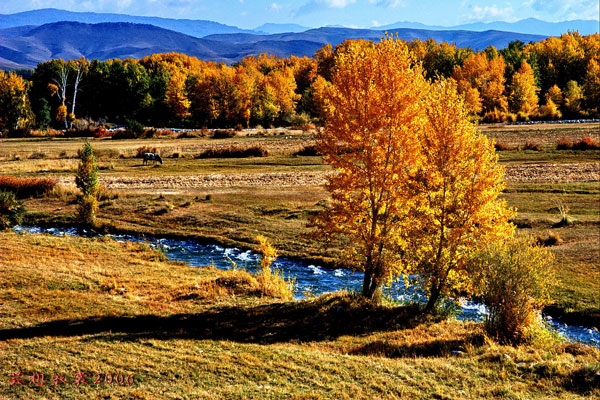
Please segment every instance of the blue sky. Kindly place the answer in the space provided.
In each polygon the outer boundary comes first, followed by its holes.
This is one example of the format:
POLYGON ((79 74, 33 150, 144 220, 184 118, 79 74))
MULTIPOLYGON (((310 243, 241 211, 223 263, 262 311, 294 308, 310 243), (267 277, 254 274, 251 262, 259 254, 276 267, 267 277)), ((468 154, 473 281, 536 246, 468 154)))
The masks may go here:
POLYGON ((549 21, 559 21, 575 19, 599 19, 599 0, 543 0, 509 1, 464 0, 454 1, 430 0, 230 0, 0 0, 0 14, 5 14, 49 7, 77 11, 112 12, 139 15, 211 20, 244 28, 253 28, 266 22, 285 23, 295 23, 311 27, 330 25, 341 25, 353 27, 370 27, 389 24, 400 21, 420 22, 425 24, 449 26, 472 22, 506 21, 511 22, 522 19, 532 17, 549 21))

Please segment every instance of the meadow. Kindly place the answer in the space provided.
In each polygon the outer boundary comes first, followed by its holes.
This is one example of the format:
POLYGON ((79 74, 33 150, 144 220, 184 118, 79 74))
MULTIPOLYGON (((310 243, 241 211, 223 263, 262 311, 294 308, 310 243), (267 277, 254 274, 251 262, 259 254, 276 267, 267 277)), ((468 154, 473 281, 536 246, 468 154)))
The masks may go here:
MULTIPOLYGON (((259 294, 247 272, 192 268, 169 260, 143 245, 118 243, 108 239, 61 238, 1 232, 0 237, 0 292, 3 316, 0 343, 3 352, 1 394, 9 398, 81 398, 219 398, 242 397, 271 398, 586 398, 600 395, 598 349, 576 344, 503 346, 486 337, 481 325, 436 317, 415 320, 413 308, 368 304, 350 293, 338 293, 296 302, 259 294), (100 373, 104 383, 86 385, 52 384, 55 374, 73 375, 86 372, 92 382, 100 373), (9 373, 45 374, 48 385, 9 385, 9 373), (134 377, 133 385, 106 383, 107 373, 134 377)), ((337 244, 324 248, 308 234, 307 219, 327 203, 327 193, 322 185, 329 170, 318 155, 311 155, 312 132, 282 130, 246 131, 231 138, 169 136, 134 140, 89 139, 99 159, 101 190, 99 220, 100 230, 185 238, 243 248, 255 248, 257 234, 265 235, 284 256, 334 266, 341 247, 337 244), (265 157, 207 158, 200 155, 209 150, 217 154, 257 146, 267 151, 265 157), (155 149, 163 156, 164 165, 143 165, 139 149, 155 149)), ((566 322, 600 327, 600 150, 556 150, 559 140, 600 139, 598 123, 579 124, 481 125, 484 133, 498 142, 500 162, 506 166, 507 186, 502 195, 519 211, 514 221, 520 233, 538 238, 554 252, 557 283, 548 313, 562 316, 566 322), (565 215, 572 223, 559 224, 565 215)), ((74 178, 81 138, 40 138, 0 139, 0 175, 55 178, 60 184, 47 195, 23 200, 28 212, 26 222, 33 225, 73 225, 76 205, 74 178)))

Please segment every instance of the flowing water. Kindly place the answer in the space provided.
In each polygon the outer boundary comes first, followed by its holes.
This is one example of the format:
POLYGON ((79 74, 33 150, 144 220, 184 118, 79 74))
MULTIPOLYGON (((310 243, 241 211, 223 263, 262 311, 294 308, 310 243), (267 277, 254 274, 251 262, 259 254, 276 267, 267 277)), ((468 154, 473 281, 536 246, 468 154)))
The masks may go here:
MULTIPOLYGON (((110 235, 114 240, 144 242, 164 252, 169 259, 187 262, 188 265, 197 267, 211 265, 223 269, 242 268, 254 273, 258 267, 259 255, 253 251, 222 247, 217 245, 204 245, 192 240, 182 240, 124 235, 110 235)), ((329 269, 319 266, 279 257, 272 265, 283 272, 284 276, 296 279, 296 298, 301 298, 309 293, 316 295, 343 289, 357 291, 361 289, 363 277, 362 273, 344 269, 329 269)), ((600 347, 600 333, 597 329, 565 324, 556 319, 545 315, 546 322, 569 340, 600 347)), ((423 295, 405 286, 400 280, 385 288, 384 293, 389 297, 401 303, 412 302, 423 302, 425 299, 423 295)), ((16 227, 15 232, 44 233, 61 236, 92 236, 87 232, 72 228, 16 227)), ((464 320, 481 321, 486 314, 486 307, 480 304, 464 300, 461 304, 457 317, 464 320)))

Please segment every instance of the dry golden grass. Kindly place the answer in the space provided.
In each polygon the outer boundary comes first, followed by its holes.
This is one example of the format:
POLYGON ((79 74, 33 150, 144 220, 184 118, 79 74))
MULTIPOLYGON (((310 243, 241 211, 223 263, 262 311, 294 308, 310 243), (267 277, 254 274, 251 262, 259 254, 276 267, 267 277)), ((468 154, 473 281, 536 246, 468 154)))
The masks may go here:
POLYGON ((0 332, 0 398, 15 399, 96 399, 289 398, 308 399, 439 398, 451 399, 528 398, 586 399, 600 396, 598 379, 600 351, 586 346, 559 344, 513 347, 499 345, 485 338, 480 324, 451 321, 421 320, 415 317, 413 308, 376 305, 350 293, 332 294, 299 302, 286 302, 261 296, 243 271, 224 272, 213 268, 191 268, 180 263, 165 262, 161 255, 140 244, 124 244, 105 239, 89 239, 1 232, 0 237, 0 300, 3 316, 0 332), (132 376, 133 385, 105 383, 105 374, 132 376), (47 382, 42 386, 28 384, 31 374, 44 374, 47 382), (9 385, 10 374, 23 372, 24 385, 9 385), (77 373, 86 373, 88 385, 73 385, 77 373), (52 384, 56 374, 64 374, 68 384, 52 384))

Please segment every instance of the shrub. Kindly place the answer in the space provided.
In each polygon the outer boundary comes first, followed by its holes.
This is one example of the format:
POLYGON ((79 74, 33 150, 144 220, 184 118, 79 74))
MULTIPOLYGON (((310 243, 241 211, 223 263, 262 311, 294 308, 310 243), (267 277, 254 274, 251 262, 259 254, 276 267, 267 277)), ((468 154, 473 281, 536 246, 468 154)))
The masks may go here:
POLYGON ((10 176, 0 176, 0 190, 9 191, 13 192, 18 198, 25 198, 41 196, 51 192, 57 183, 56 180, 48 178, 22 178, 10 176))
MULTIPOLYGON (((193 138, 197 138, 199 135, 197 134, 198 133, 185 131, 176 136, 178 139, 193 138)), ((204 134, 200 134, 200 137, 201 136, 205 136, 204 134)))
POLYGON ((305 113, 301 113, 299 114, 295 114, 289 118, 289 122, 292 128, 295 129, 299 129, 305 131, 309 130, 310 126, 311 120, 309 115, 305 113))
POLYGON ((30 130, 28 134, 28 136, 33 137, 55 137, 64 136, 64 132, 52 129, 46 129, 44 130, 30 130))
POLYGON ((194 156, 195 159, 216 158, 236 158, 259 157, 264 157, 268 156, 268 151, 260 146, 254 146, 246 148, 243 148, 235 146, 231 146, 229 147, 212 149, 208 149, 194 156))
POLYGON ((599 150, 600 146, 597 140, 591 137, 587 137, 579 141, 574 142, 572 148, 575 150, 599 150))
POLYGON ((237 135, 235 130, 215 130, 212 137, 216 139, 231 138, 237 135))
POLYGON ((573 145, 574 144, 565 137, 561 137, 557 143, 556 148, 558 150, 568 150, 572 149, 573 145))
POLYGON ((28 158, 31 159, 43 159, 47 157, 47 154, 44 152, 40 150, 37 151, 32 153, 31 153, 28 158))
POLYGON ((298 151, 293 154, 295 156, 316 156, 320 155, 318 151, 318 149, 316 145, 307 145, 309 146, 305 146, 300 150, 298 151))
POLYGON ((485 327, 489 334, 507 342, 514 342, 522 340, 527 329, 535 324, 536 318, 542 308, 550 302, 551 286, 554 278, 551 266, 552 260, 552 255, 548 250, 535 245, 530 238, 510 238, 503 241, 490 243, 474 255, 472 260, 474 269, 474 284, 488 309, 489 314, 485 317, 485 327))
POLYGON ((542 151, 542 150, 541 146, 534 142, 527 141, 522 149, 525 150, 542 151))
POLYGON ((514 150, 517 148, 515 147, 503 142, 497 142, 496 141, 495 146, 496 151, 507 151, 514 150))
POLYGON ((560 219, 558 222, 553 225, 553 227, 557 228, 572 225, 574 221, 573 220, 569 214, 570 210, 568 206, 563 202, 559 199, 557 202, 557 208, 559 213, 560 219))
POLYGON ((286 299, 293 299, 293 290, 295 283, 295 279, 287 280, 284 278, 282 272, 278 269, 271 270, 271 265, 276 259, 278 255, 276 250, 264 236, 260 235, 255 238, 259 242, 258 251, 261 255, 260 265, 261 269, 257 277, 261 291, 264 296, 280 297, 286 299))
POLYGON ((102 125, 95 130, 93 135, 94 135, 95 138, 101 138, 112 137, 114 133, 105 129, 102 125))
POLYGON ((9 191, 0 190, 0 230, 9 229, 21 223, 24 213, 24 209, 21 203, 13 192, 9 191))
POLYGON ((157 152, 157 148, 156 147, 142 146, 136 149, 136 158, 142 158, 145 153, 155 153, 157 152))
POLYGON ((140 137, 145 133, 145 129, 143 125, 139 122, 135 120, 128 120, 126 124, 126 131, 129 131, 135 138, 140 137))
POLYGON ((92 128, 88 127, 89 128, 75 129, 70 129, 65 132, 65 137, 73 138, 86 137, 94 137, 95 135, 96 130, 92 128))
POLYGON ((546 237, 541 235, 537 237, 536 242, 539 246, 549 247, 552 246, 559 244, 563 241, 558 233, 549 232, 546 237))
POLYGON ((78 220, 84 225, 95 227, 95 220, 98 207, 99 186, 98 177, 98 169, 95 155, 90 144, 86 141, 79 153, 80 162, 76 178, 76 186, 80 189, 82 193, 78 200, 78 220))

